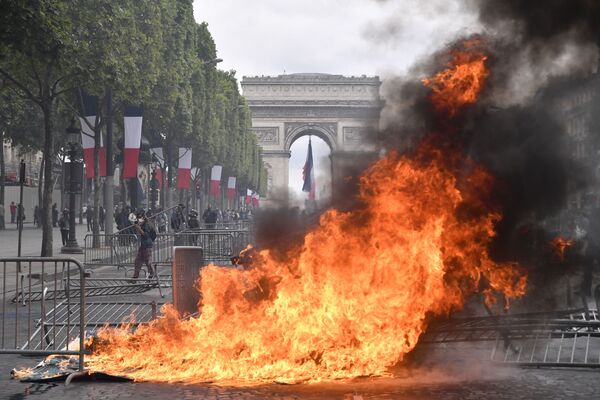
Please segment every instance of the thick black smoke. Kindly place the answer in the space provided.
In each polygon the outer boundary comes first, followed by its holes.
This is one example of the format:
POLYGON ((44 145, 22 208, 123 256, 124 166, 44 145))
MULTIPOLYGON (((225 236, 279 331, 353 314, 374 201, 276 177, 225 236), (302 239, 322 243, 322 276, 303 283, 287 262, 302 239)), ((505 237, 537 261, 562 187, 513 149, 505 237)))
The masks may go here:
MULTIPOLYGON (((476 10, 485 31, 479 38, 488 57, 486 63, 490 74, 480 100, 452 121, 459 134, 447 140, 457 140, 468 156, 484 166, 495 176, 497 183, 492 201, 503 215, 491 251, 494 259, 516 261, 530 270, 531 283, 541 287, 547 279, 564 274, 565 266, 558 262, 549 244, 551 239, 565 231, 565 225, 554 223, 564 217, 569 193, 583 190, 595 182, 594 172, 573 157, 573 150, 560 109, 560 99, 585 85, 597 69, 598 47, 600 40, 600 1, 482 0, 468 0, 476 10)), ((423 77, 431 76, 445 67, 451 56, 449 50, 461 43, 460 39, 442 46, 419 63, 406 76, 386 79, 382 88, 386 106, 382 114, 382 129, 375 135, 377 146, 385 151, 394 150, 410 154, 423 136, 431 132, 444 130, 429 100, 430 90, 420 82, 423 77)), ((272 228, 263 230, 266 246, 278 247, 286 243, 301 244, 304 229, 312 224, 285 223, 284 215, 297 215, 297 212, 281 211, 264 214, 264 220, 272 228)), ((356 178, 367 163, 367 159, 349 163, 355 169, 346 173, 348 184, 337 198, 347 202, 333 205, 343 209, 352 209, 356 178)), ((593 126, 600 127, 600 118, 596 117, 593 126)))
POLYGON ((541 41, 540 46, 546 46, 548 41, 556 38, 560 35, 571 32, 575 34, 575 40, 580 42, 589 41, 596 43, 600 42, 600 2, 592 0, 473 0, 479 11, 479 18, 484 25, 496 28, 503 28, 510 27, 517 28, 516 34, 521 35, 524 42, 541 41))

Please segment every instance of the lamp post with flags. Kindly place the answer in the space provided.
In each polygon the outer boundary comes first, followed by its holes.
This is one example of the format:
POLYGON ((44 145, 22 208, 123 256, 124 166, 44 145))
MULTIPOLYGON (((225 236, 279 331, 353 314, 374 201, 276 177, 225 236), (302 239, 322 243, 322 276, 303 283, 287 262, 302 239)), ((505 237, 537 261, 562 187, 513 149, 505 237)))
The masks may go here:
POLYGON ((70 126, 66 129, 69 148, 68 152, 69 158, 68 168, 64 172, 68 171, 65 175, 65 186, 68 187, 69 201, 69 230, 67 242, 61 249, 61 253, 72 254, 81 254, 83 251, 78 244, 76 237, 75 211, 76 205, 76 195, 81 193, 81 184, 83 177, 83 166, 79 158, 79 144, 80 130, 76 128, 74 119, 72 119, 70 126))

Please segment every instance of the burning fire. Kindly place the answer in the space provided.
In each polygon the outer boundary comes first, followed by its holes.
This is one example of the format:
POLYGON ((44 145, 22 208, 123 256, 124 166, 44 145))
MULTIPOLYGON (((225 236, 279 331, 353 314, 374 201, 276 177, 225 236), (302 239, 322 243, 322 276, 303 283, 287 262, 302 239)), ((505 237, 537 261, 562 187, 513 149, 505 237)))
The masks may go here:
MULTIPOLYGON (((493 180, 489 173, 460 154, 448 155, 430 144, 422 145, 412 157, 391 153, 371 166, 360 178, 359 198, 365 207, 347 213, 330 209, 322 215, 319 226, 307 234, 302 247, 289 253, 284 261, 275 257, 267 250, 258 251, 247 270, 209 266, 203 269, 199 285, 202 293, 201 316, 183 321, 171 307, 165 307, 161 318, 131 333, 125 329, 104 329, 87 364, 90 369, 128 376, 140 381, 216 382, 240 385, 276 381, 288 382, 317 381, 383 374, 415 347, 430 315, 443 315, 463 306, 467 295, 492 289, 511 299, 524 293, 526 279, 513 264, 499 264, 490 259, 487 248, 494 235, 494 226, 501 217, 487 202, 493 180), (457 173, 456 160, 462 160, 461 173, 457 173)), ((452 66, 423 82, 432 88, 437 111, 453 115, 462 107, 475 101, 487 75, 483 56, 457 53, 452 66)))
POLYGON ((573 240, 566 239, 559 236, 557 236, 550 243, 554 252, 554 253, 561 261, 564 260, 565 252, 565 250, 569 247, 573 245, 573 240))

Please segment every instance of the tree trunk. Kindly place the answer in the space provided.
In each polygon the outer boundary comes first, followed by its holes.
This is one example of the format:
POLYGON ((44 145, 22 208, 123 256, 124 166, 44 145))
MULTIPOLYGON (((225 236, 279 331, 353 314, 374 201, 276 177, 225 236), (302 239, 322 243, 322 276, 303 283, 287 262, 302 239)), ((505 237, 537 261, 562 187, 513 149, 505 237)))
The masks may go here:
POLYGON ((53 234, 51 217, 52 191, 53 187, 52 174, 52 157, 54 149, 53 122, 53 100, 48 98, 42 106, 44 121, 44 139, 43 152, 46 159, 44 167, 43 198, 41 212, 41 218, 43 234, 41 248, 41 257, 51 257, 53 254, 53 234))
POLYGON ((93 245, 94 249, 100 247, 99 232, 99 217, 100 195, 100 163, 99 156, 100 152, 101 132, 96 121, 94 129, 94 166, 93 189, 94 189, 93 196, 93 218, 92 223, 93 245))
MULTIPOLYGON (((0 130, 0 203, 6 210, 5 197, 5 163, 3 149, 4 149, 3 145, 4 141, 4 130, 0 130)), ((4 221, 0 221, 0 228, 4 228, 6 225, 6 211, 4 214, 5 216, 0 218, 4 218, 4 221)))
POLYGON ((44 171, 44 166, 46 158, 45 154, 43 154, 38 175, 38 204, 40 208, 41 209, 43 202, 43 193, 44 171))

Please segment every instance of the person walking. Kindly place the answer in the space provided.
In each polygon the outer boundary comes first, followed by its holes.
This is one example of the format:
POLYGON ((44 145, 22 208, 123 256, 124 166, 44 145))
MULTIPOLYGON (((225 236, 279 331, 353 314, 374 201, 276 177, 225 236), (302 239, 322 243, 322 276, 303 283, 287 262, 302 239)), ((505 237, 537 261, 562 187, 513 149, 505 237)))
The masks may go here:
POLYGON ((152 251, 154 241, 156 237, 156 231, 151 222, 147 219, 143 210, 139 210, 136 214, 136 220, 133 227, 140 240, 140 246, 134 262, 134 272, 132 278, 137 280, 143 264, 146 264, 148 272, 148 279, 152 279, 154 276, 154 270, 151 265, 152 251))
POLYGON ((34 210, 33 215, 34 213, 33 219, 33 223, 34 227, 39 227, 40 213, 39 205, 38 207, 37 204, 34 208, 34 210))
POLYGON ((100 230, 103 231, 104 231, 105 218, 105 211, 103 207, 101 205, 99 208, 99 222, 100 230))
POLYGON ((171 226, 174 231, 175 232, 179 232, 183 230, 185 230, 186 224, 185 217, 183 213, 183 209, 186 207, 182 204, 179 204, 174 211, 171 217, 171 226))
POLYGON ((64 208, 62 215, 59 219, 58 221, 58 225, 60 230, 62 242, 62 243, 64 247, 67 243, 69 231, 69 214, 68 209, 64 208))
POLYGON ((26 218, 26 216, 24 212, 24 208, 22 204, 19 204, 17 207, 17 227, 23 228, 24 222, 26 218))
POLYGON ((87 230, 88 232, 92 230, 93 222, 93 207, 89 206, 86 209, 85 213, 87 225, 87 230))
POLYGON ((14 202, 11 202, 10 205, 11 222, 11 224, 14 224, 16 220, 16 216, 17 208, 14 202))
POLYGON ((51 211, 52 221, 52 225, 53 227, 57 227, 59 217, 59 213, 57 209, 57 205, 55 202, 52 206, 51 211))
POLYGON ((218 215, 216 211, 212 209, 211 205, 209 203, 207 207, 202 216, 203 221, 206 225, 207 229, 215 229, 215 225, 217 221, 218 215))

